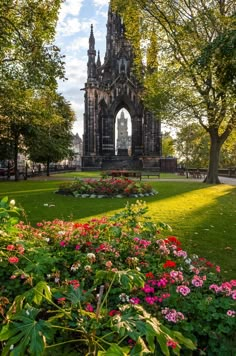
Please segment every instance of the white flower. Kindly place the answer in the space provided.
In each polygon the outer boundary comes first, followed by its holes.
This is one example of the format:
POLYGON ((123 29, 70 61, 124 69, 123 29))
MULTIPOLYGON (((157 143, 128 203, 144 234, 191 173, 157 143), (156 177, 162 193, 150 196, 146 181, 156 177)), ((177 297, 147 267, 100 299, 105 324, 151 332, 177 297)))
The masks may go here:
POLYGON ((191 262, 192 262, 190 258, 186 258, 185 261, 186 264, 191 264, 191 262))
POLYGON ((61 235, 65 235, 65 231, 59 231, 58 234, 61 235))
POLYGON ((54 281, 56 282, 54 283, 58 283, 60 280, 60 278, 56 277, 54 281))
POLYGON ((96 258, 95 254, 91 253, 88 253, 87 256, 88 259, 95 260, 96 258))
POLYGON ((90 265, 87 265, 84 267, 85 271, 92 271, 92 269, 90 265))
POLYGON ((9 206, 15 206, 15 201, 16 200, 12 199, 9 204, 11 205, 9 206))
POLYGON ((26 314, 29 315, 30 315, 30 312, 27 310, 26 309, 26 314))
POLYGON ((129 302, 129 296, 124 293, 121 293, 119 296, 120 300, 123 302, 129 302))
POLYGON ((14 349, 14 345, 12 344, 9 349, 9 350, 13 350, 14 349))

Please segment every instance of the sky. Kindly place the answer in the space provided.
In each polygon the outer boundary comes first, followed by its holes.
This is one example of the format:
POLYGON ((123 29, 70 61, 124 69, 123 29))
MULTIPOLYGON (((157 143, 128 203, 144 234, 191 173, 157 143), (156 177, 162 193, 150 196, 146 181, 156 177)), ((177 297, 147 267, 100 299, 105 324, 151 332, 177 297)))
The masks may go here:
POLYGON ((56 35, 55 42, 61 50, 61 54, 65 55, 66 81, 60 81, 58 84, 58 92, 62 94, 71 104, 72 109, 76 112, 76 121, 73 128, 73 133, 79 133, 81 138, 83 134, 84 93, 82 90, 87 79, 87 54, 91 24, 93 25, 95 40, 95 47, 97 51, 100 50, 100 57, 103 64, 104 54, 105 56, 107 13, 109 0, 65 0, 61 7, 59 18, 56 30, 56 35))

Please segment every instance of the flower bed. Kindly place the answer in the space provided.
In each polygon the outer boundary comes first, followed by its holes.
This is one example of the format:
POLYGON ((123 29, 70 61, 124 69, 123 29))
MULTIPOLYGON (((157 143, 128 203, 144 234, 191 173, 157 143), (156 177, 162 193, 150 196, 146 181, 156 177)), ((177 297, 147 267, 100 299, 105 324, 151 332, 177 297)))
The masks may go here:
POLYGON ((1 247, 0 280, 1 289, 0 306, 2 326, 0 333, 0 340, 2 344, 2 355, 14 354, 47 355, 57 354, 64 355, 137 355, 148 354, 169 355, 170 353, 188 355, 195 349, 194 354, 203 355, 233 355, 236 347, 235 332, 235 315, 236 281, 222 282, 220 268, 203 258, 188 255, 177 238, 168 234, 168 226, 162 223, 153 223, 145 214, 147 210, 145 203, 139 202, 133 205, 127 205, 123 211, 110 218, 93 219, 86 223, 65 222, 60 220, 39 223, 36 229, 21 223, 15 224, 11 217, 11 213, 17 212, 14 207, 9 207, 5 199, 0 217, 1 225, 1 247))
POLYGON ((136 181, 126 178, 103 178, 98 180, 94 179, 86 179, 82 180, 78 179, 71 183, 64 183, 60 185, 58 191, 55 193, 67 195, 72 195, 76 197, 87 198, 89 197, 94 198, 100 198, 115 197, 119 198, 126 197, 141 197, 153 195, 157 193, 150 184, 136 181))

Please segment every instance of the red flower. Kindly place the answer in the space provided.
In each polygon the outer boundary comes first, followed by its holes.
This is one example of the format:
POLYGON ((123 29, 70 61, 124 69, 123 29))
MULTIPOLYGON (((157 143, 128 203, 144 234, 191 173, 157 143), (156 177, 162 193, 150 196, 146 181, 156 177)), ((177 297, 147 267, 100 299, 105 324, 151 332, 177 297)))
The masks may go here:
POLYGON ((110 314, 108 315, 112 317, 116 315, 121 315, 121 312, 117 310, 112 310, 107 314, 110 314))
POLYGON ((148 278, 153 279, 154 277, 154 276, 152 272, 148 272, 147 274, 146 272, 146 278, 148 278))
POLYGON ((64 297, 60 297, 62 298, 58 298, 57 301, 58 303, 63 304, 65 302, 66 298, 64 297))
POLYGON ((71 280, 70 279, 69 284, 73 286, 74 289, 77 289, 80 285, 79 281, 77 280, 71 280))
POLYGON ((11 264, 15 264, 19 262, 19 258, 15 256, 11 257, 9 257, 8 260, 11 264))
POLYGON ((181 242, 174 236, 169 236, 168 235, 167 240, 165 240, 166 243, 170 243, 170 242, 178 246, 179 245, 181 245, 181 242))
POLYGON ((8 245, 7 248, 8 251, 11 251, 15 249, 15 246, 13 245, 8 245))
POLYGON ((172 340, 168 340, 166 344, 167 346, 173 348, 171 349, 175 349, 178 345, 175 341, 172 340))
POLYGON ((174 261, 168 260, 167 260, 163 266, 163 268, 172 268, 176 266, 176 263, 174 261))

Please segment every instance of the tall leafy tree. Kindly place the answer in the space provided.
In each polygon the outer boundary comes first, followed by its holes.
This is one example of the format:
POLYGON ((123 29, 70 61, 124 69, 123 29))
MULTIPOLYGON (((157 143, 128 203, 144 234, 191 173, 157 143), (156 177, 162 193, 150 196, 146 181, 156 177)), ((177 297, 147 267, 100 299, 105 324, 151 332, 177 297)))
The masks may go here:
POLYGON ((38 106, 44 108, 41 113, 46 119, 44 124, 34 125, 27 139, 27 150, 29 157, 32 161, 46 164, 47 168, 47 175, 49 175, 49 167, 51 162, 56 162, 66 158, 69 158, 73 156, 72 145, 72 141, 73 137, 72 132, 72 126, 75 119, 75 115, 70 106, 69 102, 66 101, 63 96, 55 93, 53 95, 49 93, 45 93, 38 101, 38 106))
POLYGON ((144 81, 146 89, 144 99, 149 107, 156 112, 158 116, 173 123, 177 121, 188 121, 194 119, 198 121, 209 136, 210 140, 208 173, 205 182, 210 183, 219 183, 218 170, 221 147, 227 139, 232 131, 236 129, 236 109, 235 105, 236 93, 236 15, 236 3, 232 0, 178 0, 159 1, 155 0, 111 0, 114 9, 121 13, 124 18, 128 35, 133 42, 136 49, 140 46, 140 40, 136 42, 131 32, 133 25, 129 19, 128 8, 134 7, 139 16, 138 27, 143 41, 150 40, 150 29, 155 28, 158 42, 158 70, 152 73, 147 71, 144 81))
POLYGON ((165 132, 162 136, 162 156, 165 157, 175 156, 175 142, 173 138, 170 133, 171 132, 165 132))
POLYGON ((37 98, 43 90, 50 88, 51 92, 56 90, 58 78, 64 78, 64 62, 59 50, 53 43, 58 15, 59 10, 62 0, 24 0, 20 1, 14 0, 5 0, 0 2, 0 128, 1 147, 8 136, 8 142, 13 149, 7 150, 5 158, 9 158, 10 152, 13 156, 15 164, 15 176, 17 180, 17 157, 19 149, 25 146, 24 137, 28 135, 34 123, 42 125, 45 120, 44 115, 40 115, 40 109, 37 105, 37 98))
POLYGON ((185 125, 181 125, 178 129, 175 142, 175 146, 179 162, 187 168, 203 168, 207 167, 208 163, 209 156, 208 154, 210 142, 209 137, 204 129, 197 123, 192 123, 185 125))

